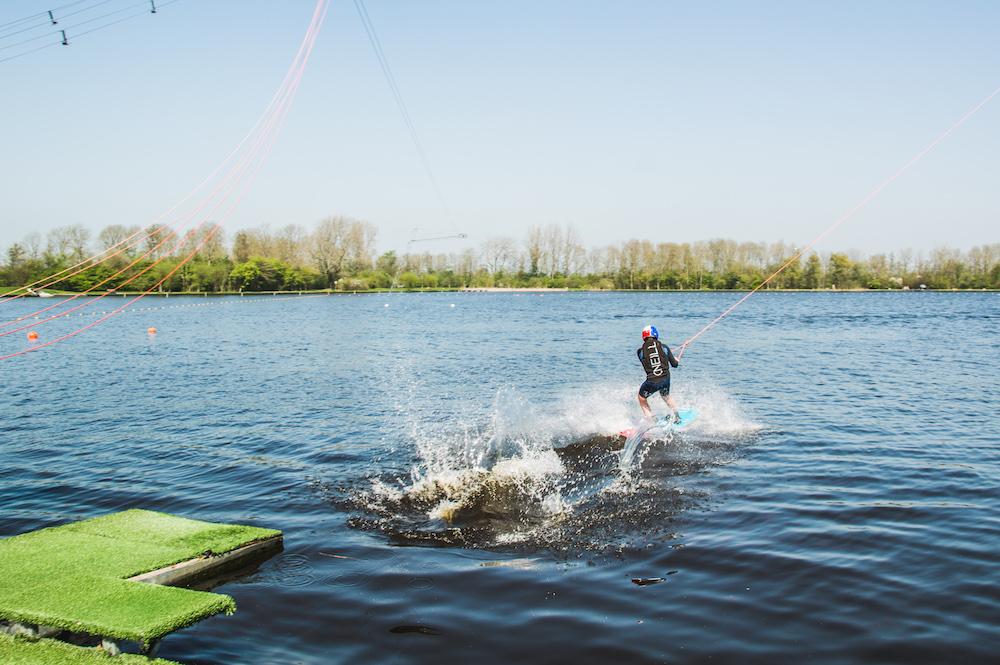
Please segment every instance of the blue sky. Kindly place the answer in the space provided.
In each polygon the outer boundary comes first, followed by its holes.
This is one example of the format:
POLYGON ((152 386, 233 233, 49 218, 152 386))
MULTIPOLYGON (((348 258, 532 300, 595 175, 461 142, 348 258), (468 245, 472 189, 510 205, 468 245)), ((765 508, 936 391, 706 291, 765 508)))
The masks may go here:
MULTIPOLYGON (((402 249, 416 227, 422 235, 462 231, 469 239, 437 241, 420 250, 454 252, 494 236, 522 237, 532 225, 574 224, 587 248, 638 239, 685 242, 715 238, 805 244, 819 235, 1000 86, 1000 42, 995 37, 1000 5, 994 2, 774 2, 366 1, 369 13, 452 220, 434 191, 389 89, 352 0, 333 1, 283 133, 249 192, 226 223, 229 232, 259 224, 311 226, 326 215, 347 215, 379 227, 378 250, 402 249)), ((177 0, 148 14, 0 64, 2 131, 0 249, 32 232, 80 222, 97 232, 107 224, 148 224, 184 197, 225 159, 259 118, 290 66, 312 16, 315 1, 177 0)), ((1000 94, 817 246, 820 251, 858 250, 867 253, 999 243, 1000 94)), ((0 4, 0 25, 49 10, 54 3, 8 0, 0 4)), ((110 0, 108 7, 129 7, 133 0, 110 0)), ((0 47, 13 43, 0 29, 0 47)))

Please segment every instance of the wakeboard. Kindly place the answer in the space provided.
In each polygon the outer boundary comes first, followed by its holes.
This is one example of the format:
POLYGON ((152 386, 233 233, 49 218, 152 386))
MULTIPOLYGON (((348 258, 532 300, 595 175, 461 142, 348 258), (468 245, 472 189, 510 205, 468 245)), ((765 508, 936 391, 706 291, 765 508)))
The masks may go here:
MULTIPOLYGON (((680 430, 686 427, 698 417, 699 413, 696 409, 690 408, 682 408, 678 410, 678 420, 671 420, 664 416, 659 416, 654 420, 654 424, 648 430, 649 434, 663 433, 680 430)), ((627 439, 635 432, 637 428, 630 428, 619 433, 627 439)))

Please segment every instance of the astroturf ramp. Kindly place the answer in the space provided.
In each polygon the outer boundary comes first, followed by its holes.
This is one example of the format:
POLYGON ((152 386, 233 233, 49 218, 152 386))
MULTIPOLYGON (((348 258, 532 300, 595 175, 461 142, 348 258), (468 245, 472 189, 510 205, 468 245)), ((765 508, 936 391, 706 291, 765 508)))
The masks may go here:
POLYGON ((207 523, 144 510, 132 510, 0 540, 0 618, 113 638, 147 643, 218 613, 235 611, 235 603, 229 596, 131 581, 128 578, 190 560, 232 552, 251 543, 280 537, 281 532, 254 527, 207 523))
POLYGON ((112 657, 99 649, 74 646, 57 640, 49 639, 32 640, 21 637, 15 637, 0 633, 0 662, 4 665, 179 665, 173 661, 125 653, 112 657))

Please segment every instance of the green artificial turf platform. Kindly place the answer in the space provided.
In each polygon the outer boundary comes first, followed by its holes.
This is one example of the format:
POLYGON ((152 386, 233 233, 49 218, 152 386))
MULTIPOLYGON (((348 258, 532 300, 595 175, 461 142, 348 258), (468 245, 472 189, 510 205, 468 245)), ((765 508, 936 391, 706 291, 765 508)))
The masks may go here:
POLYGON ((196 559, 210 561, 254 543, 272 541, 280 547, 281 532, 264 528, 203 522, 145 510, 131 510, 16 536, 0 540, 0 618, 21 624, 45 626, 119 640, 130 640, 147 644, 218 613, 231 613, 237 609, 229 596, 127 580, 132 577, 196 559))
POLYGON ((113 657, 102 650, 79 647, 52 639, 31 640, 21 637, 15 637, 0 633, 0 663, 7 665, 179 665, 173 661, 125 653, 113 657))

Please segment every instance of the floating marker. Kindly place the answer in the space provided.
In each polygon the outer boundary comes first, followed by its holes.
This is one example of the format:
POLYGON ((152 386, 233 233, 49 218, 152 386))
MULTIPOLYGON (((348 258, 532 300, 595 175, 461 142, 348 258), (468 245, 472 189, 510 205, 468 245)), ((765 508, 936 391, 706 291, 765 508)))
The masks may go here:
POLYGON ((31 340, 36 340, 38 337, 37 332, 33 331, 32 331, 27 334, 28 339, 31 340))
POLYGON ((155 327, 152 327, 148 328, 148 333, 156 333, 156 329, 155 327))

